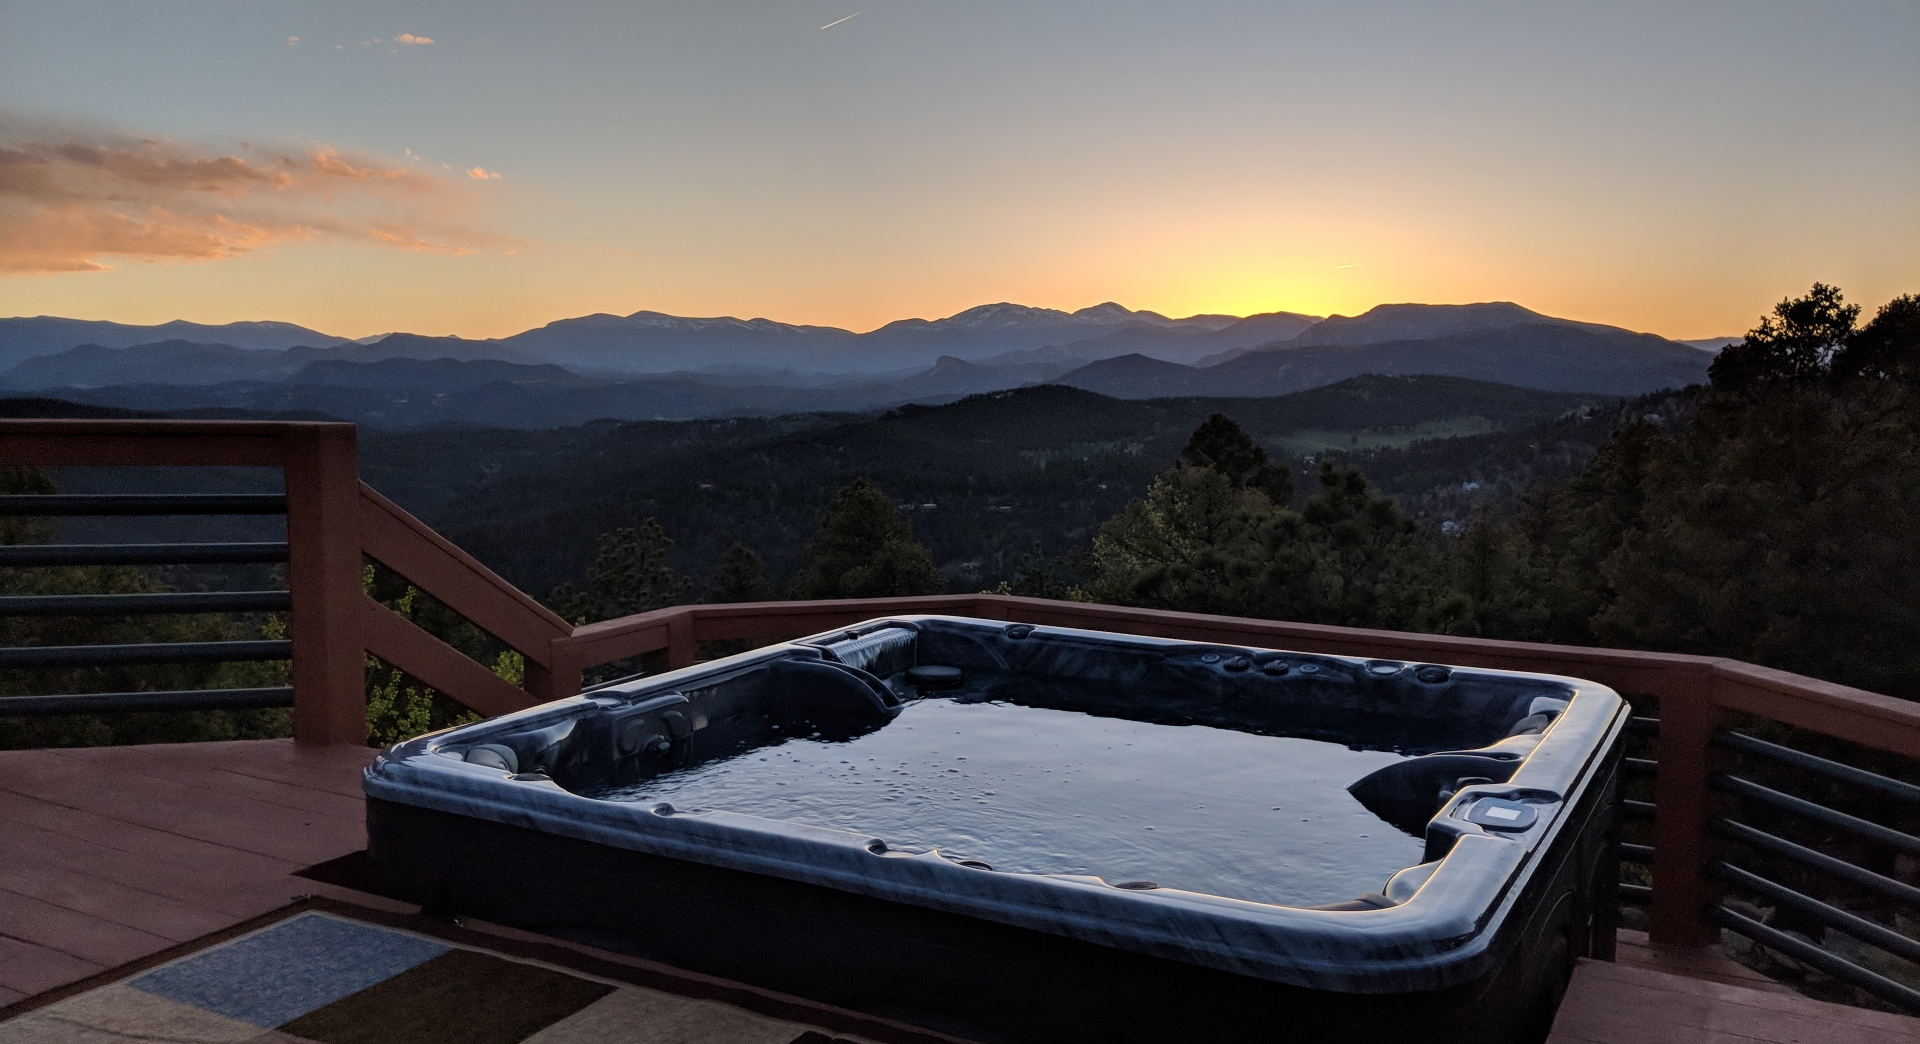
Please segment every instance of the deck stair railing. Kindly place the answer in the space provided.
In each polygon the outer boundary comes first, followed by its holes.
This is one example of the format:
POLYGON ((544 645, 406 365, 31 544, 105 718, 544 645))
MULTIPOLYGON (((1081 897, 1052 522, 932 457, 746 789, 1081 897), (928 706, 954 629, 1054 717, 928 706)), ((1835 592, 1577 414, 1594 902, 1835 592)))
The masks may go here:
MULTIPOLYGON (((1919 778, 1920 704, 1723 658, 1379 631, 991 595, 680 606, 574 628, 358 479, 353 427, 342 424, 136 421, 0 421, 0 465, 268 465, 285 472, 286 548, 4 547, 0 566, 84 561, 155 562, 181 554, 285 556, 290 590, 285 594, 292 664, 295 739, 310 744, 365 743, 364 656, 370 653, 484 715, 503 713, 578 692, 584 670, 638 657, 650 671, 692 664, 703 641, 784 639, 884 615, 929 612, 1322 653, 1566 675, 1600 681, 1642 704, 1623 772, 1621 857, 1639 871, 1621 887, 1623 900, 1643 905, 1655 943, 1686 946, 1718 942, 1724 929, 1904 1009, 1920 1012, 1920 977, 1920 950, 1901 914, 1920 916, 1920 866, 1920 786, 1797 748, 1847 743, 1887 771, 1919 778), (517 687, 364 594, 360 576, 367 560, 381 563, 526 658, 525 680, 517 687), (1873 967, 1795 934, 1788 924, 1829 928, 1891 960, 1873 967), (1789 916, 1754 917, 1761 904, 1789 916)), ((51 497, 13 510, 67 510, 107 501, 51 497)), ((3 656, 122 654, 3 650, 3 656)), ((152 606, 182 610, 191 604, 161 595, 152 606)), ((81 601, 67 606, 106 613, 108 602, 81 601)), ((27 611, 66 611, 47 601, 27 611)))
POLYGON ((1920 918, 1920 890, 1911 881, 1920 876, 1909 872, 1905 881, 1855 862, 1861 857, 1883 866, 1920 868, 1920 837, 1785 791, 1783 787, 1853 793, 1851 804, 1879 808, 1882 818, 1920 822, 1920 786, 1726 728, 1713 735, 1715 749, 1744 763, 1737 771, 1773 777, 1763 783, 1726 770, 1709 774, 1708 786, 1725 797, 1726 812, 1709 820, 1708 830, 1721 841, 1722 854, 1704 864, 1704 873, 1730 893, 1754 897, 1744 910, 1718 900, 1704 911, 1707 921, 1908 1011, 1920 1014, 1920 941, 1861 912, 1876 912, 1899 925, 1898 910, 1920 918), (1836 933, 1897 960, 1910 972, 1904 981, 1752 916, 1756 905, 1770 906, 1798 924, 1836 933), (1834 901, 1818 899, 1809 891, 1826 892, 1834 901), (1734 816, 1767 821, 1761 826, 1734 816), (1797 888, 1776 878, 1792 879, 1797 888))

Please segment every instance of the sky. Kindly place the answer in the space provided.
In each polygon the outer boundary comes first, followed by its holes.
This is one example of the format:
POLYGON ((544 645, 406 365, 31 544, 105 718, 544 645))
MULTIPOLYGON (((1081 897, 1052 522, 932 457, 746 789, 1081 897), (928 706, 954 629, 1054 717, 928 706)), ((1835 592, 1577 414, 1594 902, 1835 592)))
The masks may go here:
POLYGON ((1511 300, 1550 314, 1692 339, 1743 333, 1775 302, 1827 281, 1871 309, 1920 283, 1920 3, 1803 3, 1140 2, 873 0, 289 3, 264 0, 0 0, 0 315, 48 314, 126 322, 283 320, 350 337, 395 330, 485 338, 593 312, 756 316, 865 330, 902 317, 936 318, 995 300, 1070 309, 1110 300, 1167 314, 1358 313, 1378 303, 1511 300))

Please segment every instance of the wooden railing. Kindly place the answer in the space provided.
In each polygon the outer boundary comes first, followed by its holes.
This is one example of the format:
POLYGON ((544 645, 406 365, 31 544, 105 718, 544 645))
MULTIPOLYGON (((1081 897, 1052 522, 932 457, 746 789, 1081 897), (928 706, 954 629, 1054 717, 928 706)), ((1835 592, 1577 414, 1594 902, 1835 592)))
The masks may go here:
POLYGON ((1709 870, 1716 803, 1712 765, 1717 737, 1736 715, 1752 715, 1908 758, 1920 758, 1920 704, 1722 658, 1404 633, 1149 610, 986 594, 879 599, 678 606, 575 628, 358 480, 351 425, 184 422, 0 421, 0 464, 57 465, 253 464, 279 466, 285 473, 295 738, 306 744, 365 743, 363 656, 367 651, 484 715, 503 713, 576 693, 586 669, 638 657, 653 671, 695 663, 699 643, 723 640, 774 641, 889 615, 937 613, 1241 645, 1566 675, 1598 681, 1628 695, 1658 699, 1656 758, 1635 760, 1654 776, 1651 845, 1630 846, 1629 858, 1654 859, 1649 925, 1656 941, 1681 945, 1711 942, 1726 923, 1709 870), (380 562, 525 657, 525 686, 515 686, 362 593, 363 560, 380 562))

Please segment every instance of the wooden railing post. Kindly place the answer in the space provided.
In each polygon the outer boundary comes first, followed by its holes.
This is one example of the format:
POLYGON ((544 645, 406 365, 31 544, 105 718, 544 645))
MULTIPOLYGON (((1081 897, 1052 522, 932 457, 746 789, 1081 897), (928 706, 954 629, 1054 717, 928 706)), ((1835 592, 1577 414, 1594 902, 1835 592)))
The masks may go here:
POLYGON ((579 657, 564 640, 554 640, 549 647, 549 665, 535 673, 535 664, 529 661, 525 687, 529 694, 539 701, 546 702, 578 695, 582 687, 584 668, 579 657))
POLYGON ((1654 847, 1658 860, 1654 873, 1650 936, 1656 944, 1676 946, 1698 946, 1718 942, 1719 931, 1703 917, 1712 893, 1703 871, 1709 856, 1707 827, 1713 802, 1708 785, 1710 745, 1714 731, 1727 721, 1716 691, 1720 684, 1717 675, 1675 670, 1659 695, 1658 770, 1655 783, 1654 847))
POLYGON ((668 631, 667 662, 670 670, 694 665, 698 655, 694 624, 695 607, 683 607, 681 611, 668 620, 668 631))
POLYGON ((294 730, 296 742, 304 745, 365 744, 367 737, 365 714, 364 645, 361 634, 362 556, 358 527, 359 505, 356 429, 351 424, 314 424, 290 425, 285 437, 284 472, 287 496, 288 578, 292 601, 288 627, 293 645, 294 730))

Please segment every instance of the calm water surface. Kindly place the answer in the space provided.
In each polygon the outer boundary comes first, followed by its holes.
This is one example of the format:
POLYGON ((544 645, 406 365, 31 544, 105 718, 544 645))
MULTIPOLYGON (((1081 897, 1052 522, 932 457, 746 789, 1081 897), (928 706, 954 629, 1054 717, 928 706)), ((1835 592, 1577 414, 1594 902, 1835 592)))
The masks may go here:
POLYGON ((1424 843, 1380 821, 1346 793, 1346 785, 1402 756, 1391 752, 1357 751, 1329 742, 1261 736, 1200 726, 1169 726, 1006 704, 931 699, 910 703, 891 725, 844 743, 799 739, 660 775, 629 786, 589 792, 589 796, 616 800, 666 801, 683 810, 718 809, 878 836, 894 849, 937 850, 952 857, 982 860, 1003 871, 1095 875, 1111 881, 1150 880, 1165 886, 1258 901, 1302 906, 1337 901, 1380 889, 1392 872, 1420 861, 1424 843))

